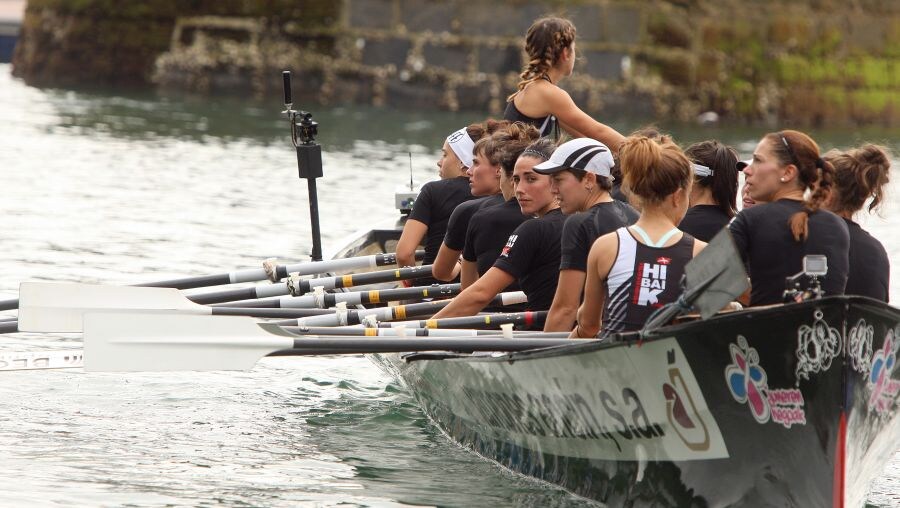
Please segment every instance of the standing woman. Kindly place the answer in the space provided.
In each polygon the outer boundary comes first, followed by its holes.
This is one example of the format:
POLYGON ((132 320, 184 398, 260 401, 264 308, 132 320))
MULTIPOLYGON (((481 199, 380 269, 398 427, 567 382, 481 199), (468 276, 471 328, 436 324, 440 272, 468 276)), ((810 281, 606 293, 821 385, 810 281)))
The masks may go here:
POLYGON ((475 148, 477 142, 507 126, 510 122, 488 119, 484 124, 483 132, 471 147, 473 161, 466 171, 470 193, 479 198, 459 204, 451 213, 443 239, 433 264, 433 278, 442 281, 451 281, 457 278, 460 272, 459 256, 463 249, 469 220, 476 211, 484 207, 493 206, 503 202, 499 181, 499 165, 490 164, 475 148))
POLYGON ((555 145, 548 138, 543 138, 528 146, 515 163, 514 178, 516 193, 522 212, 538 218, 523 222, 509 237, 499 257, 494 264, 484 275, 454 298, 452 302, 433 317, 438 318, 473 315, 481 310, 500 292, 514 281, 518 281, 520 287, 527 297, 529 310, 549 310, 556 287, 560 252, 559 247, 560 234, 565 217, 559 209, 551 189, 550 177, 535 172, 533 168, 551 154, 555 145))
POLYGON ((624 185, 630 196, 639 200, 642 214, 634 225, 620 228, 597 239, 591 248, 588 258, 583 302, 577 313, 577 324, 571 336, 586 338, 597 336, 601 329, 601 317, 603 335, 640 329, 653 312, 663 305, 676 301, 680 293, 679 282, 687 264, 706 244, 677 229, 688 208, 693 175, 690 161, 674 143, 666 141, 658 143, 646 137, 628 137, 620 151, 619 159, 623 173, 624 185))
POLYGON ((596 239, 621 227, 633 224, 639 215, 629 204, 612 198, 613 178, 611 172, 615 162, 608 148, 598 141, 588 138, 580 138, 562 144, 553 154, 550 160, 535 167, 535 172, 550 175, 552 179, 552 189, 557 198, 563 213, 569 215, 564 224, 561 237, 561 256, 557 289, 543 331, 569 331, 573 328, 584 285, 588 254, 596 239))
POLYGON ((804 255, 826 255, 828 271, 821 286, 827 295, 839 295, 844 293, 848 275, 849 232, 846 223, 834 214, 822 208, 833 186, 834 170, 832 164, 820 158, 818 146, 809 136, 799 131, 787 130, 765 135, 756 147, 751 164, 743 169, 750 198, 762 203, 740 212, 730 226, 738 250, 749 269, 751 285, 750 306, 782 303, 786 278, 800 272, 804 255), (803 197, 810 190, 808 199, 803 197))
POLYGON ((534 141, 540 137, 536 128, 518 121, 479 141, 475 150, 491 161, 497 161, 501 168, 500 177, 500 186, 505 202, 496 206, 482 209, 475 212, 470 220, 466 236, 461 266, 461 281, 463 290, 470 285, 493 266, 508 238, 515 228, 530 217, 522 213, 515 195, 515 186, 513 180, 514 166, 521 153, 534 141))
POLYGON ((526 33, 525 50, 529 60, 520 77, 516 92, 508 97, 504 118, 511 121, 519 121, 533 125, 539 129, 542 136, 549 136, 558 140, 560 127, 573 137, 588 137, 599 140, 615 152, 625 138, 614 129, 598 122, 578 108, 568 93, 558 86, 561 80, 572 74, 576 57, 575 48, 576 29, 570 20, 554 17, 537 19, 526 33))
POLYGON ((704 242, 709 242, 718 232, 729 224, 737 212, 736 202, 738 189, 737 153, 734 149, 716 140, 709 140, 691 145, 685 151, 685 155, 693 162, 694 181, 692 189, 689 209, 678 228, 704 242))
POLYGON ((469 189, 469 180, 466 172, 472 164, 474 144, 484 135, 485 129, 481 124, 472 124, 449 135, 442 146, 441 157, 437 163, 440 179, 426 183, 420 191, 414 203, 413 208, 405 224, 396 248, 398 266, 415 266, 415 251, 424 238, 425 256, 423 264, 432 264, 436 257, 451 214, 458 204, 474 198, 469 189))
POLYGON ((889 287, 890 265, 887 254, 882 244, 852 220, 855 214, 860 211, 868 199, 873 198, 866 211, 871 213, 882 205, 884 198, 884 188, 889 181, 890 159, 884 148, 873 144, 868 144, 846 152, 832 151, 826 153, 824 159, 833 165, 835 170, 834 186, 825 206, 845 220, 849 230, 849 270, 845 294, 866 296, 888 302, 889 298, 889 287))

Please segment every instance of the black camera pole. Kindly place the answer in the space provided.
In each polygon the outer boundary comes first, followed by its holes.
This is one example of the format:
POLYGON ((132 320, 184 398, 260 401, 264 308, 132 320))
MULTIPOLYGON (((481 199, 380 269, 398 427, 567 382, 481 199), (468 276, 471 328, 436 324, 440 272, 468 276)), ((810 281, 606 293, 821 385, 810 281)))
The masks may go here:
POLYGON ((299 177, 307 180, 309 200, 311 229, 313 243, 311 257, 313 261, 322 261, 321 237, 319 219, 316 179, 323 176, 323 169, 321 151, 321 146, 315 142, 318 124, 312 120, 312 114, 304 111, 296 111, 292 109, 291 78, 291 71, 282 71, 283 83, 285 112, 290 122, 292 143, 296 150, 299 173, 299 177))

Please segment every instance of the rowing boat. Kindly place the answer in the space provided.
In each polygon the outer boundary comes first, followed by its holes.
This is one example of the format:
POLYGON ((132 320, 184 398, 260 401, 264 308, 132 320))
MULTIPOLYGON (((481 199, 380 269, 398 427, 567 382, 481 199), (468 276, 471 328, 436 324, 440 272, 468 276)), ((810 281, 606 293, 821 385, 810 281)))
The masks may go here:
MULTIPOLYGON (((900 343, 900 310, 868 298, 845 296, 722 314, 708 320, 681 322, 643 338, 634 332, 604 342, 503 354, 410 353, 369 355, 372 360, 406 386, 432 421, 457 442, 515 472, 558 485, 578 495, 616 506, 863 506, 871 481, 881 473, 900 441, 900 369, 896 368, 900 343)), ((389 251, 396 236, 388 229, 366 232, 337 253, 338 257, 389 251)))

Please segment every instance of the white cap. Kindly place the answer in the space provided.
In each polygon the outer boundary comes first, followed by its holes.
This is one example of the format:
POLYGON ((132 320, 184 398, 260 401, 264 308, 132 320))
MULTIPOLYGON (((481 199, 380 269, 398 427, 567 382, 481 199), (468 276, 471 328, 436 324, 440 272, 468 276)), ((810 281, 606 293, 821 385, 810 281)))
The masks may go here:
POLYGON ((469 135, 466 126, 450 134, 446 140, 451 149, 466 168, 472 167, 474 155, 473 152, 475 143, 469 135))
POLYGON ((569 168, 579 169, 612 179, 611 170, 615 163, 611 153, 606 145, 596 140, 589 138, 578 138, 562 144, 554 151, 549 160, 533 167, 536 172, 547 175, 569 168))

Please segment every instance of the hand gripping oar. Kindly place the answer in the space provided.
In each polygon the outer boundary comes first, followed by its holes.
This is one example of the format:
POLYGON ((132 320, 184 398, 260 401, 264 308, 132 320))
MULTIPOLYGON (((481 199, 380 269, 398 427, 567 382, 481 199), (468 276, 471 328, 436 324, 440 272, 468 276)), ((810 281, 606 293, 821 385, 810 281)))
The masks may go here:
POLYGON ((314 294, 295 297, 290 296, 252 300, 228 302, 227 304, 215 304, 213 306, 244 307, 287 308, 328 308, 342 302, 349 306, 382 303, 391 301, 408 300, 427 298, 442 298, 456 296, 461 290, 461 284, 448 284, 436 285, 427 286, 352 292, 314 294))
POLYGON ((289 355, 356 354, 415 351, 514 351, 584 343, 584 340, 560 339, 436 338, 303 338, 296 336, 273 324, 260 324, 249 318, 123 312, 119 313, 87 313, 84 318, 84 366, 86 371, 162 371, 185 370, 249 370, 261 357, 272 354, 289 355))
MULTIPOLYGON (((332 314, 300 318, 295 320, 281 321, 274 323, 283 326, 296 326, 300 327, 317 326, 343 326, 363 323, 368 317, 377 321, 386 321, 403 320, 409 317, 422 316, 431 316, 449 304, 452 300, 435 301, 389 307, 383 307, 374 309, 356 310, 336 309, 332 314)), ((503 293, 497 295, 491 300, 490 305, 513 305, 527 302, 525 294, 520 291, 503 293)))
MULTIPOLYGON (((269 280, 277 281, 286 278, 289 274, 310 275, 345 270, 371 268, 396 264, 396 254, 388 253, 325 261, 317 261, 277 266, 266 268, 240 270, 221 274, 191 277, 155 282, 137 284, 133 286, 144 287, 163 287, 181 289, 188 289, 246 282, 269 280)), ((18 308, 20 303, 19 299, 0 300, 0 310, 10 310, 18 308)), ((416 251, 416 259, 424 259, 424 251, 416 251)))
MULTIPOLYGON (((83 314, 92 311, 108 311, 122 309, 135 311, 150 310, 167 310, 200 315, 235 315, 271 318, 294 318, 334 314, 334 310, 320 309, 273 309, 209 307, 192 302, 177 289, 61 283, 26 282, 20 285, 21 307, 17 331, 30 332, 81 332, 83 314)), ((15 327, 14 323, 0 323, 0 331, 11 324, 15 327)))
POLYGON ((295 279, 289 279, 283 284, 275 284, 218 292, 187 295, 189 299, 199 304, 209 304, 287 295, 299 296, 312 292, 314 287, 321 287, 325 290, 412 279, 432 276, 432 265, 409 267, 396 269, 303 280, 295 279))

